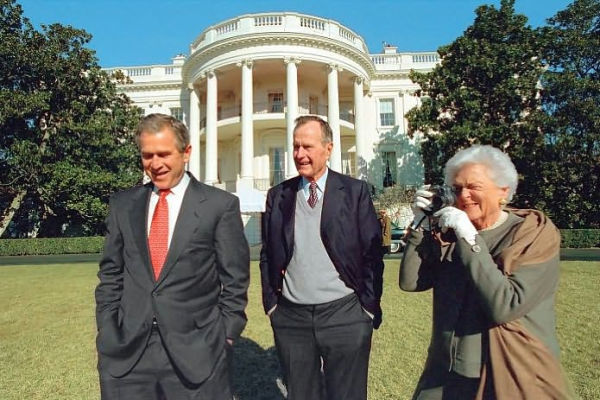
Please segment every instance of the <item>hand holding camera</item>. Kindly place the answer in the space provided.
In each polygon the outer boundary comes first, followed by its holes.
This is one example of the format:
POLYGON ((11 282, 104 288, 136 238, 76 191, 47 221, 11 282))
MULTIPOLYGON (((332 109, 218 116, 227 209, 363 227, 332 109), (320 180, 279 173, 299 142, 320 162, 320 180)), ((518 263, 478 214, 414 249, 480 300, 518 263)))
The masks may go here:
POLYGON ((453 229, 456 236, 463 239, 471 245, 475 245, 475 238, 478 232, 469 219, 466 213, 453 206, 446 206, 433 214, 438 220, 437 224, 440 228, 442 233, 446 233, 449 229, 453 229))
POLYGON ((414 230, 420 227, 424 230, 429 231, 434 228, 432 218, 434 213, 445 207, 455 204, 456 197, 453 188, 445 185, 423 185, 416 193, 411 207, 414 215, 414 220, 411 226, 414 230))
POLYGON ((428 216, 432 214, 431 203, 431 198, 435 195, 428 190, 430 185, 425 185, 416 191, 414 199, 411 207, 414 217, 411 227, 413 229, 421 228, 428 231, 431 230, 431 225, 428 216))
POLYGON ((416 192, 412 207, 414 219, 412 226, 416 230, 419 226, 426 231, 439 230, 444 234, 450 229, 454 230, 456 237, 465 239, 469 244, 474 245, 477 231, 464 211, 460 210, 453 205, 456 203, 456 196, 452 187, 445 185, 424 185, 416 192))

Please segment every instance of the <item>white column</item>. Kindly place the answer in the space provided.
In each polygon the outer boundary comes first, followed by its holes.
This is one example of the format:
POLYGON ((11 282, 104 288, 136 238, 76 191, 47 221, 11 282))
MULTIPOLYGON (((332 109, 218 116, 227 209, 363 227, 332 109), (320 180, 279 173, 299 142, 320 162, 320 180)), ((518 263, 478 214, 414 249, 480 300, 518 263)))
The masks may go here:
POLYGON ((328 122, 332 130, 333 138, 333 150, 330 159, 330 168, 335 171, 341 172, 341 148, 340 129, 339 106, 338 71, 342 70, 336 65, 329 65, 328 72, 328 122))
POLYGON ((242 73, 242 90, 241 113, 241 166, 240 177, 244 184, 249 184, 252 188, 252 180, 254 176, 253 171, 254 148, 253 137, 253 78, 252 71, 253 63, 249 60, 245 60, 240 63, 242 73))
POLYGON ((357 76, 354 81, 354 122, 356 141, 356 177, 359 179, 367 179, 367 157, 365 143, 363 97, 363 79, 357 76))
POLYGON ((287 178, 297 175, 297 170, 296 170, 293 158, 293 138, 294 122, 298 115, 298 90, 297 69, 297 65, 300 61, 297 59, 287 58, 283 60, 287 64, 286 71, 286 97, 287 101, 286 114, 286 143, 287 161, 285 174, 287 178))
POLYGON ((201 161, 200 144, 200 119, 199 98, 192 84, 189 89, 189 126, 191 150, 190 159, 188 165, 188 170, 196 179, 200 180, 200 165, 201 161))
POLYGON ((207 81, 207 101, 206 122, 206 126, 205 130, 206 134, 206 154, 205 158, 206 162, 205 169, 205 183, 212 185, 216 183, 218 179, 217 170, 218 157, 217 153, 218 149, 217 142, 217 77, 215 71, 208 71, 206 75, 207 81))

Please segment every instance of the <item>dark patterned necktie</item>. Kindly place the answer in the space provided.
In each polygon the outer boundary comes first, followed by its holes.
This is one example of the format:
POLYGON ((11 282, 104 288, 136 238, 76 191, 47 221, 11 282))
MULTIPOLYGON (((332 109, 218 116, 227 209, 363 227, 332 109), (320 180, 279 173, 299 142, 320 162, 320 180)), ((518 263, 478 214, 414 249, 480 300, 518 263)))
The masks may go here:
POLYGON ((168 249, 169 222, 168 209, 168 203, 166 197, 171 191, 167 189, 159 191, 159 198, 153 216, 148 241, 152 265, 155 279, 157 280, 159 276, 167 255, 168 249))
POLYGON ((311 208, 314 208, 316 204, 318 199, 317 194, 317 183, 315 182, 311 182, 309 188, 309 193, 308 203, 311 208))

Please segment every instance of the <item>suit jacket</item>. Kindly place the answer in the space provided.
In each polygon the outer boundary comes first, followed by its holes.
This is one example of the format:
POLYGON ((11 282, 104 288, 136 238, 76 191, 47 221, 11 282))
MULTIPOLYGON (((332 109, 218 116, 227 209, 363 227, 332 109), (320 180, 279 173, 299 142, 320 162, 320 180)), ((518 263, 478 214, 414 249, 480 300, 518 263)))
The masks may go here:
MULTIPOLYGON (((374 327, 378 328, 382 316, 380 301, 382 293, 383 271, 381 240, 381 228, 371 200, 367 183, 329 170, 323 200, 320 231, 321 239, 330 258, 344 283, 356 292, 363 307, 375 316, 374 327)), ((296 198, 298 194, 301 177, 299 176, 285 181, 269 190, 267 197, 266 210, 262 219, 262 246, 260 260, 263 300, 263 305, 266 312, 276 305, 281 294, 284 274, 294 252, 294 227, 296 198)))
POLYGON ((100 282, 96 289, 97 348, 100 358, 110 374, 117 377, 126 375, 143 353, 152 328, 152 320, 156 319, 164 344, 176 366, 191 383, 200 383, 207 379, 226 344, 226 338, 237 339, 246 324, 247 289, 249 281, 249 249, 244 235, 237 196, 203 184, 191 177, 176 223, 165 263, 157 280, 153 276, 147 241, 147 216, 152 184, 137 187, 113 195, 111 199, 104 250, 98 275, 100 282))

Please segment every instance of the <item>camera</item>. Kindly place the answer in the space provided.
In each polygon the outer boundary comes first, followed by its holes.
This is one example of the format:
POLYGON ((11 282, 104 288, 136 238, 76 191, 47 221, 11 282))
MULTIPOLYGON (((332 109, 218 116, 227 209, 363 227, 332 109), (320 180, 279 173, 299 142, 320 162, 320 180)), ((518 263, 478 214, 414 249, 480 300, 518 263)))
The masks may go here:
POLYGON ((431 215, 436 212, 445 207, 449 206, 453 206, 456 202, 456 196, 454 188, 450 186, 446 185, 432 185, 428 190, 434 194, 431 198, 431 210, 426 212, 427 215, 431 215))

